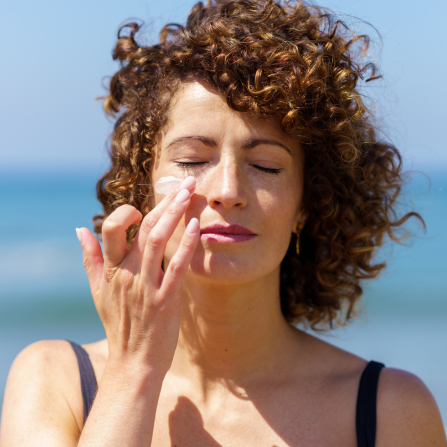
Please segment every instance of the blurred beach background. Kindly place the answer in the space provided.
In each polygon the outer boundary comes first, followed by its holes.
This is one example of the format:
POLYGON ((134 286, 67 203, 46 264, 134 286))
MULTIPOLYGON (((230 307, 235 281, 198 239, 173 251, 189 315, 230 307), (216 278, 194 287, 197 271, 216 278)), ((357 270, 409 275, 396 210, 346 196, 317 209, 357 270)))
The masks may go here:
MULTIPOLYGON (((193 2, 174 0, 163 2, 130 0, 126 1, 105 0, 69 2, 25 0, 21 2, 1 2, 0 10, 1 61, 0 88, 0 405, 10 366, 16 356, 25 346, 42 339, 66 339, 88 344, 105 336, 92 301, 82 262, 82 253, 75 234, 75 227, 92 227, 90 218, 101 210, 95 198, 95 182, 108 166, 105 142, 114 124, 106 119, 96 98, 104 94, 101 79, 114 73, 117 67, 110 57, 118 25, 129 18, 136 17, 147 21, 142 38, 153 44, 162 24, 170 22, 183 23, 193 2)), ((414 209, 422 214, 427 224, 427 233, 414 221, 407 226, 416 235, 403 245, 385 246, 377 255, 388 262, 388 268, 377 280, 365 284, 364 308, 359 318, 347 327, 322 336, 329 341, 360 356, 413 372, 425 382, 437 400, 445 425, 447 420, 447 149, 445 140, 447 87, 439 73, 446 73, 447 61, 432 42, 439 42, 447 7, 445 0, 433 0, 429 9, 414 1, 391 4, 385 0, 375 2, 328 0, 323 6, 371 22, 382 35, 382 42, 372 31, 351 18, 364 31, 372 33, 375 51, 384 46, 379 60, 385 78, 374 86, 365 86, 363 92, 377 102, 386 135, 402 152, 406 169, 415 171, 402 196, 403 210, 414 209)))

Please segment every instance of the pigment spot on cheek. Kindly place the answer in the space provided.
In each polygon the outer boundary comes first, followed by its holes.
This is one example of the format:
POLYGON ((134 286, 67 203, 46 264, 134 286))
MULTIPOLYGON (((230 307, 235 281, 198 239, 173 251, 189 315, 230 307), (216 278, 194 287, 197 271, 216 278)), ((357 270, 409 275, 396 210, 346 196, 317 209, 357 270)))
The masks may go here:
POLYGON ((173 189, 177 187, 182 183, 183 179, 181 179, 171 176, 167 176, 169 177, 162 177, 154 186, 155 191, 159 194, 167 195, 173 189))

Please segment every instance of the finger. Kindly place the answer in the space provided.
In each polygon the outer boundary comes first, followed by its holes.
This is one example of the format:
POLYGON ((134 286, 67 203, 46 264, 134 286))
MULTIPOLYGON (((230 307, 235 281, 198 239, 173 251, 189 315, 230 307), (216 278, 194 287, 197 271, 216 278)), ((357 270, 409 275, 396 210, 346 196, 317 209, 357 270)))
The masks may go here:
POLYGON ((162 296, 180 296, 184 276, 191 261, 199 240, 200 236, 199 222, 197 218, 192 218, 187 226, 179 247, 169 264, 168 268, 164 276, 160 292, 161 292, 162 296))
POLYGON ((139 222, 142 218, 142 214, 133 206, 125 204, 119 207, 115 210, 107 217, 102 226, 102 235, 104 250, 104 260, 108 267, 116 267, 122 262, 128 251, 126 239, 127 237, 126 231, 131 225, 139 222))
POLYGON ((83 260, 93 297, 95 298, 99 289, 103 271, 103 266, 104 262, 100 244, 96 237, 86 228, 75 229, 83 251, 83 260))
POLYGON ((182 189, 171 203, 155 225, 147 237, 141 267, 144 276, 151 282, 160 279, 161 264, 164 254, 167 242, 172 235, 179 222, 189 205, 191 195, 188 189, 182 189))
MULTIPOLYGON (((140 258, 144 251, 148 234, 149 234, 178 193, 182 189, 187 189, 192 193, 195 188, 196 182, 194 177, 190 176, 185 178, 178 188, 173 188, 153 210, 145 216, 139 230, 132 247, 132 251, 137 251, 140 258)), ((134 257, 133 253, 129 253, 129 258, 134 257)))

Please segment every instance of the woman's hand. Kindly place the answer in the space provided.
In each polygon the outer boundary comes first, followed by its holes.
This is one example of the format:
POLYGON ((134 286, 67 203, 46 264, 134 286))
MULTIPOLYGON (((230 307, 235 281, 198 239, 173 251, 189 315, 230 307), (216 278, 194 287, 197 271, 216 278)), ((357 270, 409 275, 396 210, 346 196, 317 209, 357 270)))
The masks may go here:
POLYGON ((104 259, 99 242, 90 231, 84 228, 77 231, 82 245, 84 261, 95 305, 104 326, 109 346, 109 357, 108 364, 118 368, 125 366, 148 368, 164 376, 171 364, 178 340, 181 290, 183 279, 200 237, 199 223, 196 218, 191 219, 183 235, 179 248, 171 260, 165 274, 161 268, 166 245, 190 203, 190 197, 195 187, 195 179, 188 176, 178 188, 170 192, 143 220, 135 239, 129 251, 126 242, 126 231, 130 225, 138 223, 142 218, 141 213, 130 205, 124 205, 116 209, 103 223, 102 234, 104 250, 104 259))

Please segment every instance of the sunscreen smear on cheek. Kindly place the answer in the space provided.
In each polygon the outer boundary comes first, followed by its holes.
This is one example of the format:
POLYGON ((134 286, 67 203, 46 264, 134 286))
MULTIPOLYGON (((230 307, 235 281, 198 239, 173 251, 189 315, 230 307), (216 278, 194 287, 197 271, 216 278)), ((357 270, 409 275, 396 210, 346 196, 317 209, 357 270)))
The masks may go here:
POLYGON ((167 195, 173 189, 177 187, 182 183, 183 179, 177 178, 173 176, 167 176, 169 177, 164 177, 160 178, 158 182, 154 185, 155 192, 159 194, 167 195))

